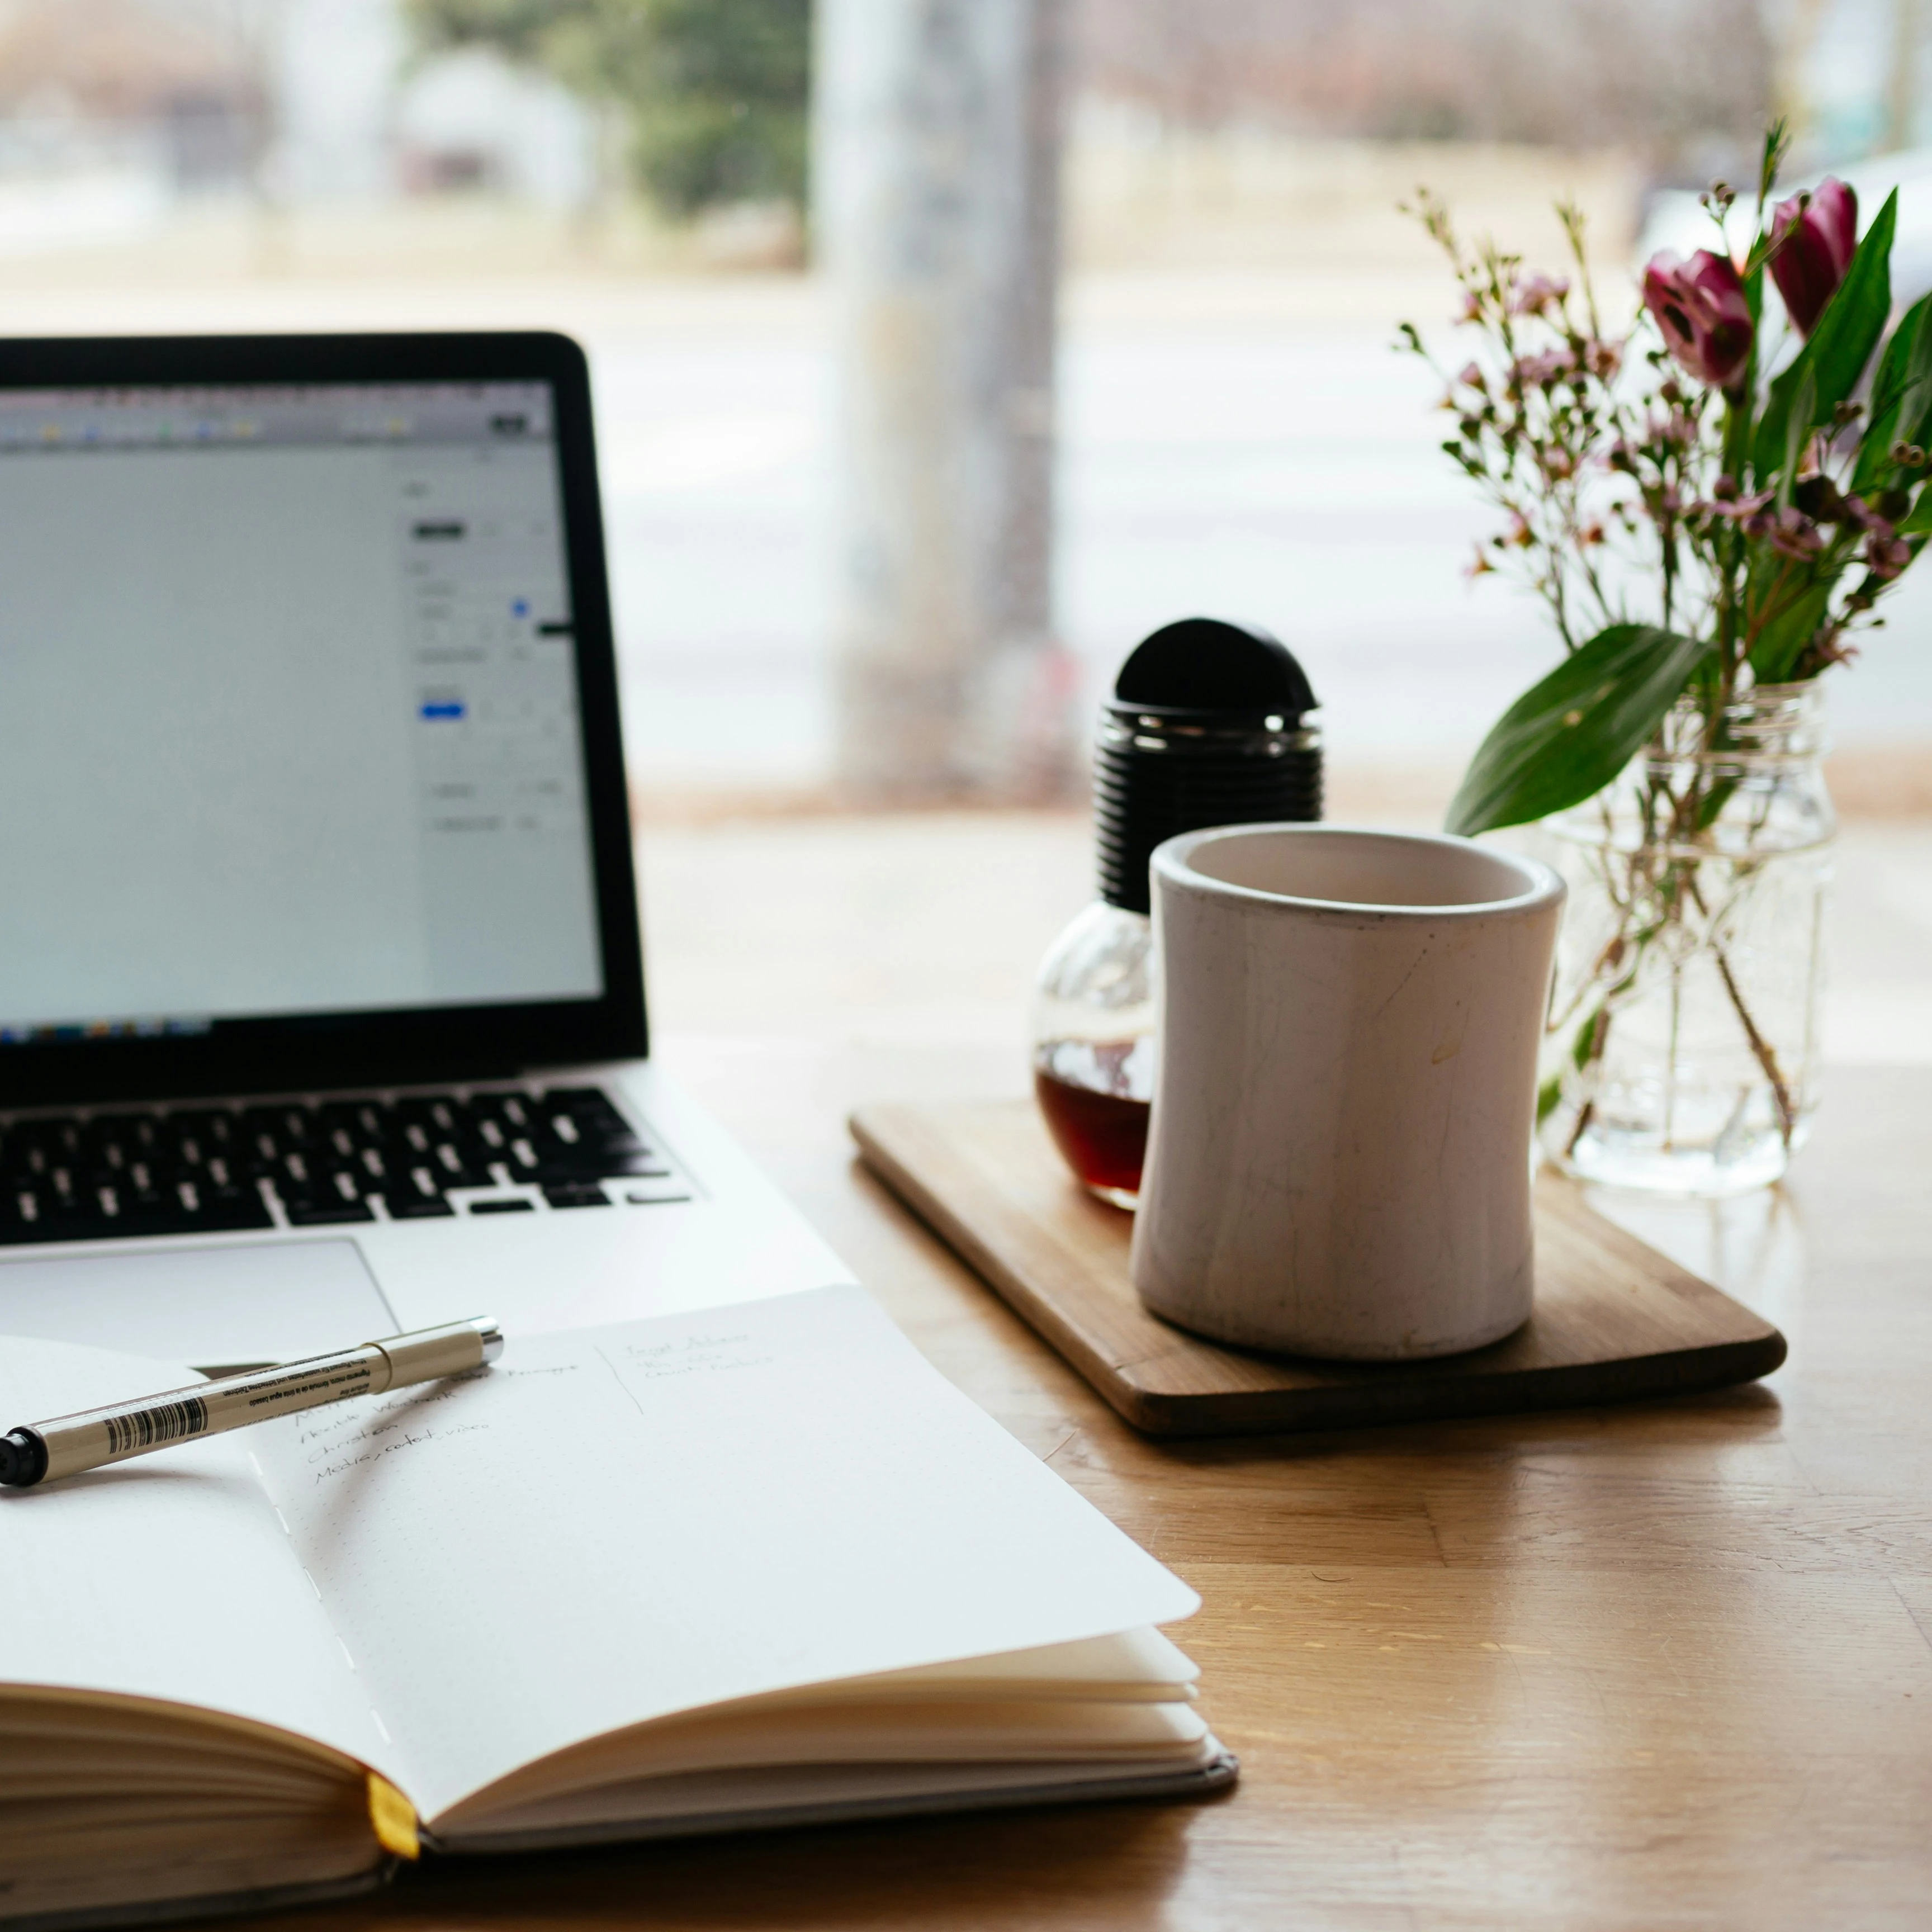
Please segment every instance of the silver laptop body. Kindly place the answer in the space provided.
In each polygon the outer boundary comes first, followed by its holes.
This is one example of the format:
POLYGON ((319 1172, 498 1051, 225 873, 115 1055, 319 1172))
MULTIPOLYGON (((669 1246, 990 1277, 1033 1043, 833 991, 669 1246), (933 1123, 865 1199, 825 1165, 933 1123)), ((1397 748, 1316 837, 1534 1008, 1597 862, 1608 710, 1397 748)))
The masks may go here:
POLYGON ((825 1285, 850 1274, 718 1127, 650 1061, 587 376, 580 351, 559 335, 482 334, 45 341, 0 344, 0 1331, 91 1342, 208 1366, 290 1358, 478 1312, 524 1330, 565 1327, 825 1285))

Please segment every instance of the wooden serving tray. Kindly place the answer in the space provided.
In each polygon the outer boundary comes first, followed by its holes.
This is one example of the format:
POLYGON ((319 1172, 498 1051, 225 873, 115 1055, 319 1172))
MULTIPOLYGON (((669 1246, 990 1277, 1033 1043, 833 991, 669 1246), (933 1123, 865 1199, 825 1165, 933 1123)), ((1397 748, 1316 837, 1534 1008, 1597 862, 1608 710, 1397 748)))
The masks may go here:
POLYGON ((1531 1321, 1504 1341, 1467 1354, 1410 1364, 1322 1364, 1222 1346, 1189 1334, 1145 1310, 1127 1277, 1131 1216, 1090 1196, 1067 1173, 1030 1102, 886 1106, 860 1110, 850 1123, 866 1163, 1136 1427, 1156 1436, 1202 1436, 1334 1428, 1591 1404, 1713 1388, 1768 1375, 1785 1359, 1785 1337, 1748 1309, 1594 1212, 1568 1182, 1547 1175, 1537 1186, 1537 1298, 1531 1321))

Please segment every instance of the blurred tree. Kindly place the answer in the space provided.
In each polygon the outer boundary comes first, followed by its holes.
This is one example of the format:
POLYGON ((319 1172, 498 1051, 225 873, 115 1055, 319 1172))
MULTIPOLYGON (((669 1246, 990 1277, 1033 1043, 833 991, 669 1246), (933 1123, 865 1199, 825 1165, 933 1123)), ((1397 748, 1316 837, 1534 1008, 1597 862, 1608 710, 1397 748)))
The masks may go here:
POLYGON ((812 0, 404 0, 418 43, 430 49, 482 45, 542 67, 583 97, 616 107, 629 122, 632 158, 638 177, 662 208, 679 217, 731 202, 783 200, 802 213, 806 193, 812 0))

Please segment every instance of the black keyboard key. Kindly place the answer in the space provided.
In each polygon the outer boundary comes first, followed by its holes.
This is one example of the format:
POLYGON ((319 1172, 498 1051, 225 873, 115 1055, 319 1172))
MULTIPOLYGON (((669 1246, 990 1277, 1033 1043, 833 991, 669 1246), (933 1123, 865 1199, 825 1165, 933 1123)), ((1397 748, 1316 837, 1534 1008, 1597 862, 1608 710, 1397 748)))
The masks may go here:
POLYGON ((547 1186, 544 1190, 546 1200, 553 1209, 569 1209, 596 1207, 607 1207, 611 1204, 606 1192, 593 1182, 567 1182, 547 1186))
POLYGON ((116 1115, 100 1117, 88 1124, 82 1137, 82 1158, 93 1174, 110 1180, 118 1180, 136 1160, 152 1160, 160 1143, 154 1120, 140 1116, 116 1115))
POLYGON ((10 1180, 0 1197, 0 1242, 35 1242, 55 1238, 46 1226, 46 1216, 37 1188, 10 1180))
POLYGON ((251 1178, 273 1177, 280 1169, 284 1156, 283 1144, 272 1132, 262 1130, 250 1132, 238 1140, 232 1157, 238 1168, 251 1178))
POLYGON ((492 1178, 484 1169, 464 1159, 462 1151, 452 1140, 432 1142, 430 1161, 427 1164, 439 1184, 443 1189, 488 1186, 492 1178))
POLYGON ((594 1146, 608 1151, 644 1152, 644 1144, 610 1100, 601 1090, 590 1088, 550 1089, 542 1098, 551 1133, 563 1144, 574 1148, 594 1146))
POLYGON ((427 1166, 418 1166, 408 1168, 406 1184, 391 1190, 392 1202, 399 1196, 416 1202, 432 1202, 441 1199, 441 1191, 436 1177, 427 1166))
POLYGON ((224 1187, 218 1190, 204 1209, 203 1213, 219 1217, 233 1217, 225 1220, 224 1224, 236 1227, 255 1227, 272 1223, 259 1190, 247 1187, 224 1187))
POLYGON ((290 1144, 304 1145, 311 1139, 316 1124, 312 1109, 298 1104, 283 1103, 244 1108, 239 1114, 239 1130, 244 1138, 266 1134, 290 1144))
POLYGON ((196 1209, 185 1218, 185 1225, 196 1229, 224 1232, 271 1227, 274 1220, 259 1190, 250 1185, 203 1190, 196 1209))
POLYGON ((660 1156, 646 1149, 632 1154, 607 1154, 597 1156, 591 1164, 593 1172, 599 1177, 662 1179, 671 1178, 672 1170, 660 1156))
POLYGON ((385 1197, 390 1219, 398 1221, 435 1218, 448 1218, 454 1216, 454 1209, 440 1196, 406 1196, 393 1192, 385 1197))
POLYGON ((457 1135, 460 1128, 459 1109, 461 1104, 452 1097, 430 1097, 413 1096, 397 1102, 394 1110, 396 1120, 406 1131, 412 1126, 421 1128, 430 1140, 446 1140, 457 1135))
MULTIPOLYGON (((511 1181, 540 1186, 553 1208, 611 1205, 604 1178, 663 1198, 678 1190, 671 1166, 642 1141, 606 1093, 590 1086, 554 1088, 539 1095, 518 1090, 330 1100, 30 1117, 0 1125, 0 1245, 248 1230, 275 1225, 258 1181, 271 1187, 294 1226, 371 1220, 376 1199, 394 1220, 447 1218, 460 1210, 447 1194, 511 1181)), ((473 1213, 530 1212, 532 1199, 500 1196, 472 1203, 473 1213)))
POLYGON ((229 1169, 240 1170, 248 1150, 233 1114, 212 1110, 196 1110, 167 1117, 165 1139, 172 1144, 172 1159, 177 1173, 186 1174, 204 1168, 214 1161, 221 1161, 229 1169))
POLYGON ((291 1226, 297 1226, 368 1222, 375 1218, 369 1205, 361 1200, 348 1201, 317 1196, 300 1201, 284 1200, 284 1211, 291 1226))
POLYGON ((159 1194, 138 1201, 116 1195, 115 1211, 109 1212, 98 1198, 64 1211, 52 1211, 36 1191, 10 1188, 0 1195, 0 1245, 15 1246, 38 1243, 146 1238, 160 1235, 199 1234, 265 1229, 274 1226, 273 1219, 259 1194, 252 1190, 218 1190, 208 1197, 196 1194, 190 1205, 176 1194, 159 1194))
POLYGON ((346 1134, 354 1145, 386 1143, 397 1130, 394 1109, 386 1103, 373 1100, 325 1102, 315 1111, 319 1133, 326 1139, 338 1132, 346 1134))
POLYGON ((345 1167, 319 1167, 301 1154, 292 1152, 284 1159, 284 1172, 277 1177, 277 1191, 291 1225, 307 1226, 332 1222, 366 1221, 374 1219, 372 1210, 363 1200, 355 1172, 345 1167))

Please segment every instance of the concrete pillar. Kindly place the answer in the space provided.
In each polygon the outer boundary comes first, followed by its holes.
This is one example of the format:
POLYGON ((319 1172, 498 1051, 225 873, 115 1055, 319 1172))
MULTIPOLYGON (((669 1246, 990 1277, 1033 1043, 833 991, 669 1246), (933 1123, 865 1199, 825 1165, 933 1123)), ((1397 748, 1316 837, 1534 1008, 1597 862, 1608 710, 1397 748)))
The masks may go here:
POLYGON ((1886 78, 1884 146, 1889 152, 1902 152, 1912 147, 1918 106, 1917 70, 1922 25, 1920 0, 1893 0, 1892 56, 1886 78))
POLYGON ((1074 668, 1054 636, 1052 578, 1054 364, 1064 79, 1064 0, 819 0, 814 115, 814 248, 833 285, 842 362, 838 432, 842 469, 836 635, 838 777, 848 788, 875 797, 1036 796, 1062 788, 1070 763, 1074 668))

